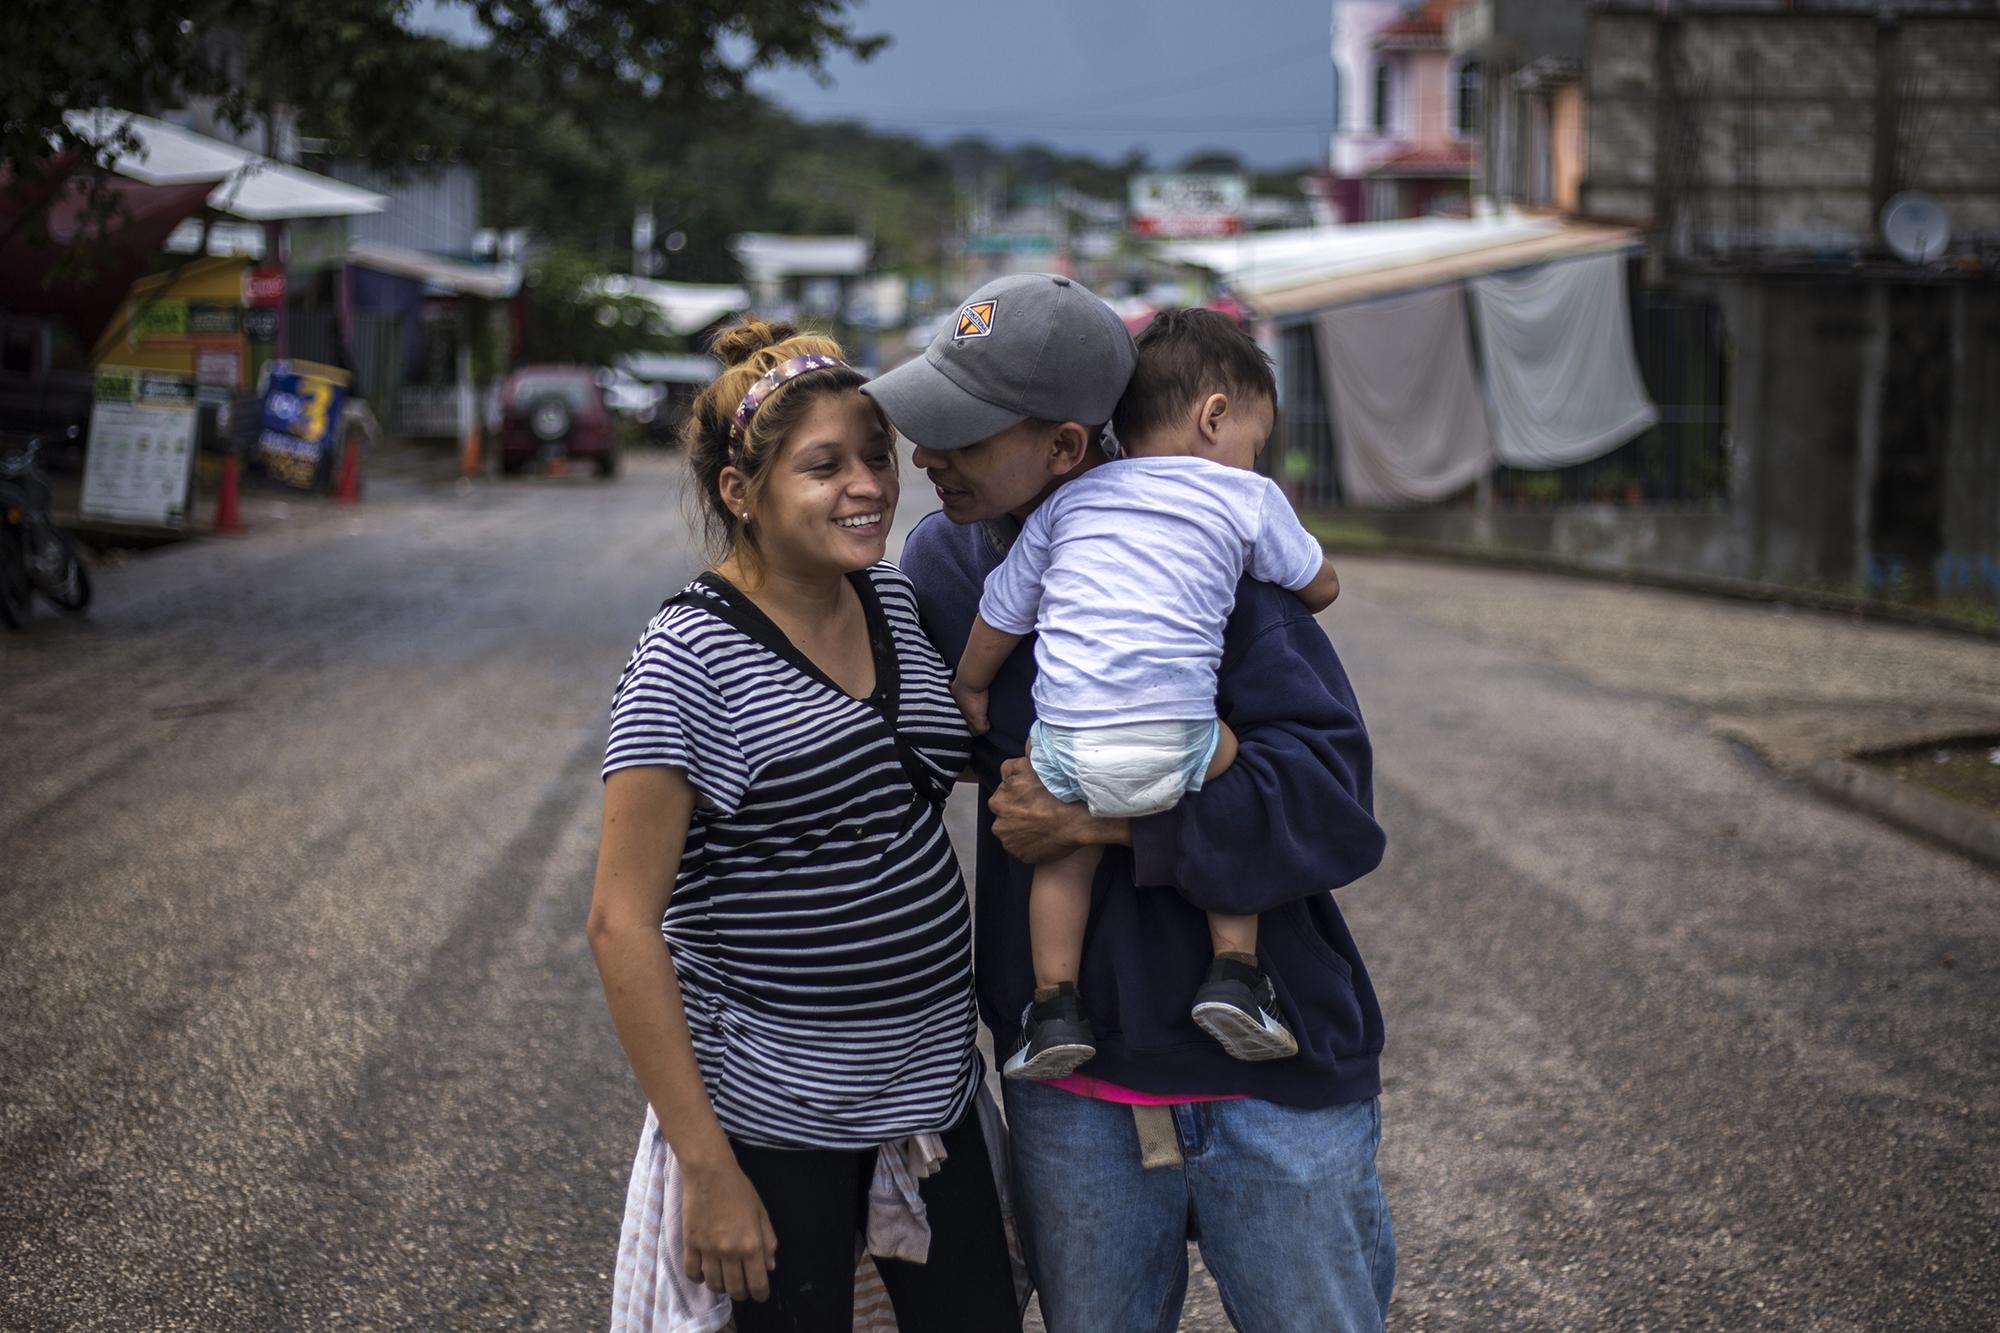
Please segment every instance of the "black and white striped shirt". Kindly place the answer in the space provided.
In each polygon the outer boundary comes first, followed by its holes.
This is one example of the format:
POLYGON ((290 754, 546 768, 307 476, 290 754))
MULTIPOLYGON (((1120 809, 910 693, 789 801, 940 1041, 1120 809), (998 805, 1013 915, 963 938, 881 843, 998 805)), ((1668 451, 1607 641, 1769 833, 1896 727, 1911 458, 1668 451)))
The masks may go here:
POLYGON ((877 678, 874 696, 855 700, 817 670, 738 592, 709 575, 661 610, 644 632, 616 688, 604 771, 661 764, 683 771, 700 796, 662 928, 672 952, 696 1055, 716 1114, 733 1139, 766 1146, 856 1149, 955 1124, 982 1074, 976 1050, 969 905, 942 819, 942 801, 969 758, 970 740, 947 688, 948 670, 920 628, 913 589, 901 572, 885 563, 851 577, 867 613, 877 678))

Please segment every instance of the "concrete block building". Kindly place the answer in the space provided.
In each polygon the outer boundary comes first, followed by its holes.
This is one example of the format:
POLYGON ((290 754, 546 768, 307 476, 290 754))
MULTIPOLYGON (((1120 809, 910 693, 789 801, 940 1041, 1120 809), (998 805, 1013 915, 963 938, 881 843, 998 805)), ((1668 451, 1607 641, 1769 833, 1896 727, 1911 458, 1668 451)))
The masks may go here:
POLYGON ((1596 0, 1586 58, 1589 152, 1578 205, 1586 216, 1644 226, 1649 236, 1648 284, 1715 306, 1725 332, 1731 506, 1721 572, 1792 582, 1857 584, 1870 591, 1990 581, 2000 542, 2000 7, 1992 0, 1596 0))

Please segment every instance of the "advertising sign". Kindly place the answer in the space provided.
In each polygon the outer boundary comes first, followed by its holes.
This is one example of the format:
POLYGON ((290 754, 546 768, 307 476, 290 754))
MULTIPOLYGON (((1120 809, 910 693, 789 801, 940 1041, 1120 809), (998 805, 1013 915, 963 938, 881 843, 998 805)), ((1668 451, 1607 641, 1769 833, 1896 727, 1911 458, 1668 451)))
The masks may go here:
POLYGON ((347 371, 307 361, 271 361, 263 402, 261 425, 256 444, 257 457, 269 477, 302 490, 314 487, 322 462, 334 442, 334 434, 351 378, 347 371))
POLYGON ((254 342, 270 343, 275 341, 278 327, 278 311, 273 308, 254 308, 243 311, 242 320, 244 333, 254 342))
POLYGON ((1236 235, 1243 231, 1243 215, 1248 196, 1247 182, 1243 176, 1151 173, 1133 176, 1130 187, 1129 208, 1132 231, 1139 236, 1166 239, 1182 239, 1236 235))
POLYGON ((193 378, 155 370, 108 366, 98 369, 80 505, 82 514, 118 520, 178 525, 186 519, 193 462, 196 402, 193 378))
POLYGON ((243 279, 243 304, 254 307, 274 307, 283 303, 286 293, 286 272, 281 268, 258 267, 245 271, 243 279))

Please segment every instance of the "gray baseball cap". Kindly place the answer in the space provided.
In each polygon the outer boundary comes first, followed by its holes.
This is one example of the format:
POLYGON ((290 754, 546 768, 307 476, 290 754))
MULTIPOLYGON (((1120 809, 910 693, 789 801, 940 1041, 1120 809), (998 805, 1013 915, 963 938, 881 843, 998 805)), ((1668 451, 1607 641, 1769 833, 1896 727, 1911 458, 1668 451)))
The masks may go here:
POLYGON ((949 451, 979 442, 1029 418, 1094 426, 1107 423, 1133 372, 1137 355, 1131 334, 1116 313, 1098 297, 1066 276, 1018 273, 979 287, 959 308, 922 354, 861 387, 882 406, 894 426, 917 446, 949 451))

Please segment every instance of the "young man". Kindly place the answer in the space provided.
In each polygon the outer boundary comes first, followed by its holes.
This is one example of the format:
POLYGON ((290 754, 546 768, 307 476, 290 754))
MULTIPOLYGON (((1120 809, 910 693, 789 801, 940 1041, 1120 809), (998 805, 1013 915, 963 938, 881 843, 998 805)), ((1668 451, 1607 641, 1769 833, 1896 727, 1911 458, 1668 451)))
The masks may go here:
MULTIPOLYGON (((982 791, 974 947, 980 1008, 1001 1052, 1013 1050, 1035 986, 1027 911, 1034 864, 1102 844, 1080 977, 1096 1008, 1097 1052, 1089 1076, 1005 1085, 1026 1244, 1051 1333, 1175 1328, 1186 1286, 1186 1238, 1195 1232, 1233 1322, 1243 1331, 1380 1329, 1393 1284, 1394 1238, 1376 1167, 1381 1017, 1366 971, 1330 893, 1374 869, 1385 841, 1371 814, 1370 746, 1342 667, 1311 615, 1285 590, 1244 579, 1226 626, 1215 700, 1240 749, 1230 769, 1165 813, 1129 820, 1097 818, 1051 798, 1021 756, 1032 716, 1032 638, 1012 653, 991 683, 987 730, 973 751, 982 791), (1233 1059, 1192 1023, 1186 1000, 1212 961, 1207 912, 1260 917, 1259 952, 1301 1047, 1293 1058, 1253 1064, 1233 1059)), ((1135 365, 1131 337, 1105 304, 1067 278, 1017 274, 976 291, 923 355, 866 386, 916 449, 945 509, 920 523, 903 552, 930 635, 948 662, 960 658, 984 587, 1026 517, 1056 488, 1105 460, 1099 437, 1135 365)))

